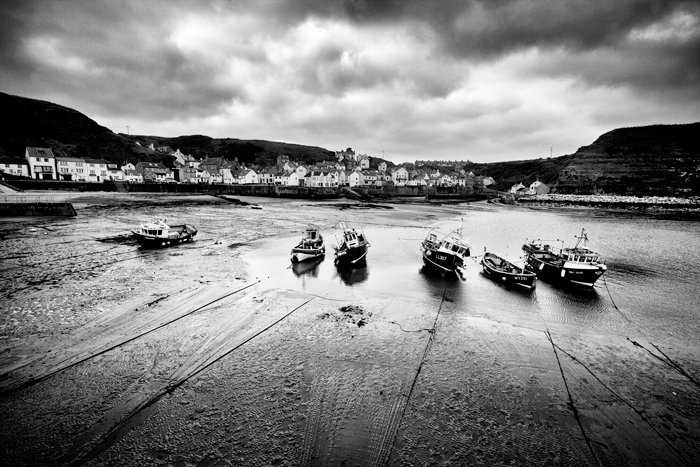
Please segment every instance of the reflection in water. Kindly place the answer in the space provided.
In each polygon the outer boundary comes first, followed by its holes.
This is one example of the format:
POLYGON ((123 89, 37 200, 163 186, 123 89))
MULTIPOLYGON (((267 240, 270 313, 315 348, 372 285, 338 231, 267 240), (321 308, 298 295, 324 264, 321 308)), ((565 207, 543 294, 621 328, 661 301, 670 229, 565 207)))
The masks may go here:
POLYGON ((337 273, 343 283, 349 286, 352 286, 366 281, 369 275, 367 266, 365 261, 361 261, 363 262, 353 266, 337 266, 337 273))
POLYGON ((324 257, 320 257, 310 260, 301 262, 297 262, 293 263, 291 267, 294 274, 298 277, 305 276, 318 277, 319 271, 319 265, 324 261, 324 257))

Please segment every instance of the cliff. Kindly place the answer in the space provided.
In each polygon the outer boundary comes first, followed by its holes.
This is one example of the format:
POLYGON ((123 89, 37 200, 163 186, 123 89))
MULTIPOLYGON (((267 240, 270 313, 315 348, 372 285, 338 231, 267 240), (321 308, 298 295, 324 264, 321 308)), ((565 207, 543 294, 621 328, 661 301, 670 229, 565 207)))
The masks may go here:
POLYGON ((589 146, 582 147, 562 166, 556 185, 556 191, 560 193, 612 193, 622 195, 700 195, 700 137, 700 122, 682 125, 658 125, 617 129, 604 134, 589 146))

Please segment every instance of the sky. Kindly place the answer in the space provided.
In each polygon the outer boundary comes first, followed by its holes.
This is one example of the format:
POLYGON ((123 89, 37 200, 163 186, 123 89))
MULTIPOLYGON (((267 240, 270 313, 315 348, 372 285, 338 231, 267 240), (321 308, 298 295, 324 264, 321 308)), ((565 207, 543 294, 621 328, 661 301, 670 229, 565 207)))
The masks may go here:
POLYGON ((170 137, 197 134, 220 138, 260 139, 324 147, 331 150, 352 149, 398 163, 419 160, 468 160, 482 162, 530 159, 571 154, 609 130, 627 126, 700 122, 700 2, 637 0, 343 0, 132 0, 3 0, 0 4, 0 92, 48 101, 78 110, 113 132, 170 137))

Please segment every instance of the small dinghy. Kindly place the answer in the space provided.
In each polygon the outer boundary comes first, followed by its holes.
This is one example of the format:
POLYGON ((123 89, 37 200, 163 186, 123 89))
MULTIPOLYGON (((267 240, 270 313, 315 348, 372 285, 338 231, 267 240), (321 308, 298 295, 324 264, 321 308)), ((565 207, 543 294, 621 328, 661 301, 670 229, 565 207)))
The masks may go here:
POLYGON ((537 274, 524 267, 519 267, 512 263, 492 253, 485 252, 481 261, 484 274, 497 281, 508 284, 513 284, 530 289, 535 287, 537 274))
POLYGON ((304 235, 298 244, 291 250, 291 263, 297 263, 314 259, 321 257, 325 255, 325 247, 323 237, 315 226, 309 226, 305 231, 304 235))

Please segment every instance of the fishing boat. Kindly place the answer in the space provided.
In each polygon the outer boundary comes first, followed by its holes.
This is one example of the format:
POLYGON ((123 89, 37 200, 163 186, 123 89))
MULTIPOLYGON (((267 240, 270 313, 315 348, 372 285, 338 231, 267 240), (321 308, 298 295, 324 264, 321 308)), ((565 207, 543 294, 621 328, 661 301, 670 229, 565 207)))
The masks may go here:
POLYGON ((334 246, 335 252, 335 265, 353 265, 361 262, 365 260, 370 245, 362 229, 351 228, 341 223, 342 231, 339 239, 336 234, 336 239, 338 244, 334 246))
POLYGON ((304 235, 297 245, 291 250, 291 262, 296 263, 306 261, 324 256, 325 254, 325 248, 323 236, 320 233, 318 228, 314 226, 310 226, 305 229, 304 235))
POLYGON ((548 243, 538 239, 525 244, 521 247, 526 254, 526 260, 528 264, 539 276, 586 287, 593 287, 596 281, 606 272, 607 268, 599 254, 586 246, 588 238, 584 228, 580 235, 575 237, 577 241, 573 247, 564 247, 563 241, 559 240, 561 247, 553 247, 548 243))
POLYGON ((132 231, 136 240, 141 246, 148 247, 162 247, 179 244, 180 243, 193 241, 197 231, 195 227, 189 224, 173 225, 168 225, 164 219, 157 219, 152 221, 141 224, 138 231, 132 231))
POLYGON ((493 253, 485 252, 482 258, 481 262, 484 274, 499 282, 521 286, 527 289, 533 289, 536 284, 537 274, 524 266, 520 267, 493 253))
POLYGON ((470 247, 462 237, 462 227, 447 234, 431 229, 421 244, 420 248, 422 255, 423 261, 426 266, 444 273, 451 273, 459 271, 465 267, 465 259, 470 256, 470 247))

